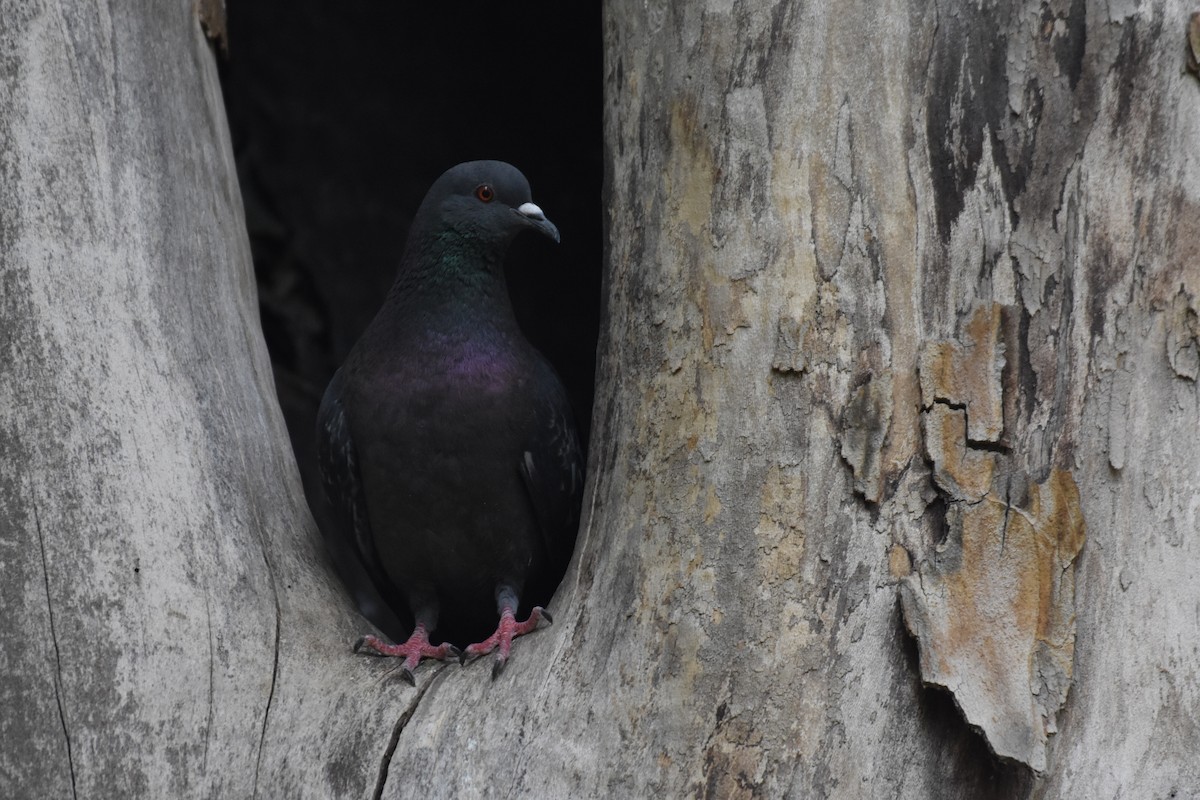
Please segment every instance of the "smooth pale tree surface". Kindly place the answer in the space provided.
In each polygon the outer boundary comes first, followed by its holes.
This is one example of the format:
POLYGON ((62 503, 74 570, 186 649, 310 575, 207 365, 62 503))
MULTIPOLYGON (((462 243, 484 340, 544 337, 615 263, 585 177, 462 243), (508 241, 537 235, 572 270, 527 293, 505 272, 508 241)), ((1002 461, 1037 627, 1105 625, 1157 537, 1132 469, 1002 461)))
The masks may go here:
POLYGON ((609 2, 605 11, 608 264, 591 461, 577 556, 553 604, 556 625, 520 640, 508 669, 493 683, 486 664, 422 666, 412 691, 382 662, 348 654, 361 623, 331 576, 304 504, 271 384, 213 59, 188 2, 74 4, 0 1, 0 525, 0 794, 7 796, 1019 797, 1200 797, 1199 523, 1200 81, 1184 70, 1188 8, 1179 3, 1041 4, 609 2), (1034 665, 995 690, 986 677, 1023 652, 1034 665))
POLYGON ((0 795, 7 797, 203 797, 364 796, 373 784, 397 714, 379 684, 382 666, 352 659, 348 650, 361 624, 330 577, 300 491, 259 328, 252 271, 213 56, 188 3, 55 3, 22 1, 0 3, 0 147, 0 530, 0 795))

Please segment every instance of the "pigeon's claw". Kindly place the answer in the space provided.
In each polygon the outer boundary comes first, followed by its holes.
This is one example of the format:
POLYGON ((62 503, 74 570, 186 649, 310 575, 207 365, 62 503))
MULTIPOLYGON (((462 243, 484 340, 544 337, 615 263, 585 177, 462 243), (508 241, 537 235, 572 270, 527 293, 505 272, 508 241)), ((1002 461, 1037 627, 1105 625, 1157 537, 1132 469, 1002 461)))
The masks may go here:
POLYGON ((494 650, 498 652, 491 672, 494 680, 503 670, 509 657, 513 639, 536 629, 540 620, 544 618, 551 622, 549 615, 541 606, 533 608, 528 619, 523 622, 516 622, 512 609, 505 607, 502 612, 500 621, 495 632, 485 640, 468 646, 463 652, 462 658, 463 662, 469 657, 483 656, 494 650))
POLYGON ((450 656, 459 657, 459 650, 448 642, 435 646, 430 643, 424 625, 419 624, 407 641, 399 645, 390 644, 372 635, 363 636, 354 644, 354 652, 387 657, 403 657, 404 662, 401 668, 401 678, 415 687, 414 672, 423 658, 432 658, 445 661, 450 656))

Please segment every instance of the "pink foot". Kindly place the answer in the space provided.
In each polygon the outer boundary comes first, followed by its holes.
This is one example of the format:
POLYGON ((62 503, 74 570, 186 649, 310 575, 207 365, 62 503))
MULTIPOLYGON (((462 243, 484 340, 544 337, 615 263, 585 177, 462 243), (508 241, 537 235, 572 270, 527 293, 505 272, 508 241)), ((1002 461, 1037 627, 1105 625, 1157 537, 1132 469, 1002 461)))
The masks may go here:
POLYGON ((540 606, 533 608, 527 621, 517 623, 512 608, 504 608, 496 631, 489 637, 481 642, 469 645, 462 653, 464 663, 467 657, 482 656, 498 649, 497 658, 492 671, 492 679, 496 678, 504 668, 509 657, 513 639, 535 630, 540 620, 544 618, 549 624, 553 622, 551 615, 540 606))
POLYGON ((410 637, 404 644, 398 645, 389 644, 372 635, 363 636, 354 645, 354 652, 390 657, 403 657, 405 661, 401 669, 401 677, 411 685, 415 686, 414 672, 422 658, 433 658, 444 661, 448 656, 460 657, 460 651, 448 642, 434 647, 430 644, 424 624, 418 624, 410 637))

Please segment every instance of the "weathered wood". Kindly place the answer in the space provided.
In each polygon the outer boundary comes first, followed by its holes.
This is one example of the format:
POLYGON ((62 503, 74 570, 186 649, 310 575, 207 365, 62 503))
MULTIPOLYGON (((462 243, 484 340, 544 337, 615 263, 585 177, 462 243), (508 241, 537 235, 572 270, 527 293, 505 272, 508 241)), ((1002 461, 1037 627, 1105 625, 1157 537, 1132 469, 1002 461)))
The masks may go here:
POLYGON ((5 622, 0 625, 0 793, 9 796, 345 796, 1078 797, 1199 795, 1199 524, 1200 86, 1185 70, 1189 11, 1181 3, 972 5, 628 2, 606 4, 609 250, 604 330, 585 517, 575 561, 554 604, 556 625, 524 639, 496 682, 486 666, 422 666, 415 691, 390 677, 388 664, 347 654, 360 623, 331 579, 302 500, 270 381, 213 63, 190 5, 0 4, 0 347, 0 514, 5 622), (970 645, 1012 629, 1042 667, 993 692, 970 645), (1007 561, 992 557, 1000 511, 1020 517, 1007 561), (924 686, 942 657, 957 670, 951 695, 924 686), (996 473, 1022 476, 1027 492, 996 492, 996 473), (910 620, 921 649, 906 634, 898 599, 904 585, 910 620))
POLYGON ((0 4, 0 446, 3 462, 0 483, 0 607, 0 795, 11 797, 363 796, 373 785, 396 715, 376 706, 380 668, 348 657, 359 623, 329 575, 296 478, 259 328, 251 265, 215 66, 190 2, 89 4, 20 1, 0 4))

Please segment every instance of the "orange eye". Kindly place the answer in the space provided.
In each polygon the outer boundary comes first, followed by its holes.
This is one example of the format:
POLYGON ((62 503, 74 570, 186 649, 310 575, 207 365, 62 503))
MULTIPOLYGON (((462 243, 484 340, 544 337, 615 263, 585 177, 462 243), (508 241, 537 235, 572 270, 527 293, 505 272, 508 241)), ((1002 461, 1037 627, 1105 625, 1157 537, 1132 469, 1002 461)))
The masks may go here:
POLYGON ((491 202, 494 198, 495 194, 492 186, 488 184, 480 184, 475 191, 475 196, 481 201, 485 203, 491 202))

